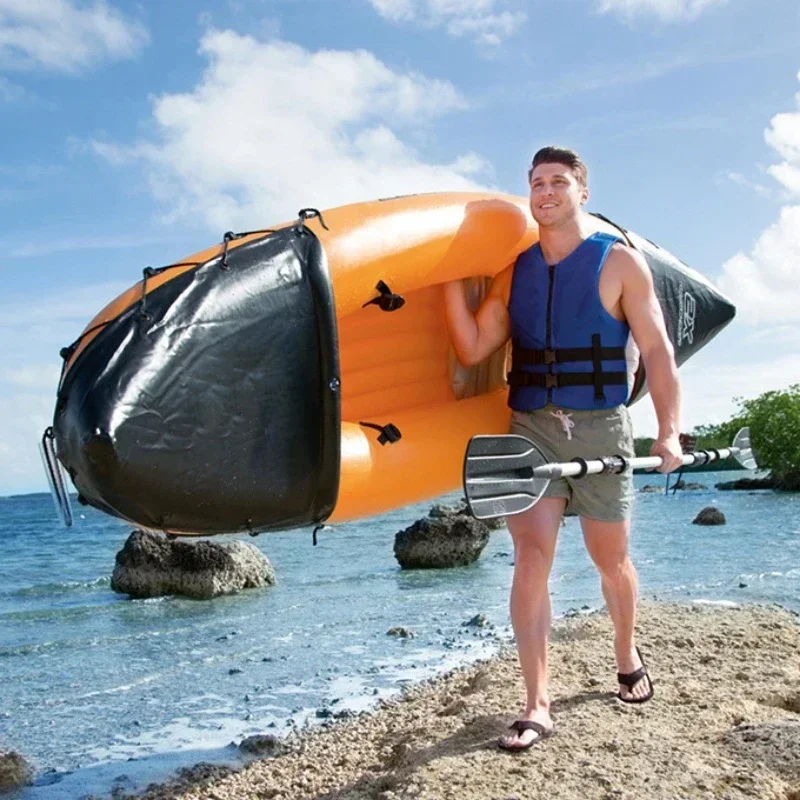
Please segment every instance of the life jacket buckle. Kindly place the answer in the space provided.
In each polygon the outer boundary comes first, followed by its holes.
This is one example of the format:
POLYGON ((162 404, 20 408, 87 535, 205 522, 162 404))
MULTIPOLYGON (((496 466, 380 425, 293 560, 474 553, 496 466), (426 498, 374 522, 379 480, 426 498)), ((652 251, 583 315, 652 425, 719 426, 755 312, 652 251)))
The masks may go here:
POLYGON ((556 364, 556 354, 555 350, 549 349, 544 349, 544 365, 556 364))
POLYGON ((545 388, 549 389, 558 387, 558 376, 554 374, 546 374, 545 377, 545 388))

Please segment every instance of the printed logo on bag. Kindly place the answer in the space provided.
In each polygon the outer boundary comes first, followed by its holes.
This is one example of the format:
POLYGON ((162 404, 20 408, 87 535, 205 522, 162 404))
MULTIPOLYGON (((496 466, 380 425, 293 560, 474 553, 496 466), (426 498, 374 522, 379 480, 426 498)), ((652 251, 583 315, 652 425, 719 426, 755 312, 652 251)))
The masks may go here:
POLYGON ((684 342, 689 344, 693 344, 696 313, 696 301, 692 294, 685 292, 681 298, 679 320, 678 339, 677 343, 679 347, 684 342))

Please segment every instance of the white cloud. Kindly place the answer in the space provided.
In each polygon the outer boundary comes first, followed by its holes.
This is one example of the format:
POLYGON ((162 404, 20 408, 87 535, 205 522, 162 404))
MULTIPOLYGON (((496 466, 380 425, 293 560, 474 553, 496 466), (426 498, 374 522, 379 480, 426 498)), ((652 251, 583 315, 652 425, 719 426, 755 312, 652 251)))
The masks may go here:
POLYGON ((753 324, 800 321, 800 281, 797 276, 800 263, 800 206, 787 206, 782 209, 778 220, 761 234, 749 255, 740 252, 723 264, 719 286, 739 307, 743 321, 753 324))
POLYGON ((7 295, 0 307, 0 336, 9 341, 14 337, 24 336, 27 340, 30 329, 43 325, 60 340, 62 345, 68 344, 78 336, 85 325, 108 303, 136 282, 136 275, 128 282, 111 281, 95 284, 75 287, 52 294, 43 295, 34 299, 26 298, 24 302, 7 295))
POLYGON ((28 365, 0 373, 0 380, 15 386, 30 388, 44 388, 54 390, 58 383, 61 371, 60 366, 54 358, 52 363, 40 365, 28 365))
POLYGON ((14 246, 8 251, 11 257, 18 258, 39 257, 52 254, 87 250, 122 249, 130 250, 131 248, 147 246, 160 243, 167 243, 167 239, 144 238, 139 235, 111 235, 66 237, 58 239, 44 239, 14 246))
POLYGON ((52 424, 56 389, 54 385, 51 391, 18 391, 2 395, 3 414, 0 420, 0 458, 2 462, 2 475, 0 479, 0 494, 9 494, 46 490, 47 484, 38 450, 38 444, 46 427, 52 424))
POLYGON ((465 109, 468 104, 451 83, 414 73, 395 73, 368 51, 310 51, 286 41, 263 42, 231 31, 209 31, 201 39, 200 52, 210 63, 191 93, 162 95, 154 101, 153 113, 157 139, 126 145, 104 142, 91 142, 96 152, 114 164, 137 159, 146 165, 152 192, 165 203, 171 219, 202 220, 217 230, 258 226, 291 218, 299 208, 310 206, 321 208, 402 193, 483 188, 470 177, 489 167, 477 154, 463 153, 451 163, 427 163, 402 137, 429 124, 435 116, 465 109))
POLYGON ((57 387, 62 365, 59 349, 75 340, 90 320, 109 302, 132 284, 132 279, 129 283, 109 282, 74 287, 51 293, 40 292, 35 298, 4 295, 0 302, 0 339, 13 345, 0 350, 0 406, 3 410, 0 420, 0 495, 14 493, 47 490, 38 452, 38 442, 45 428, 52 423, 57 387))
POLYGON ((693 20, 710 7, 724 5, 728 0, 599 0, 599 9, 601 13, 614 13, 626 19, 630 19, 642 15, 653 15, 666 22, 674 22, 684 20, 693 20))
POLYGON ((91 5, 80 4, 71 0, 0 0, 0 66, 22 69, 37 67, 73 73, 105 59, 121 59, 134 57, 148 41, 147 31, 141 23, 127 18, 104 0, 94 0, 91 5))
POLYGON ((499 7, 507 4, 500 0, 369 0, 372 5, 380 15, 394 22, 405 22, 414 21, 426 27, 445 27, 449 34, 455 37, 470 36, 483 45, 496 46, 512 35, 526 19, 526 15, 519 11, 513 12, 499 7))
POLYGON ((763 197, 772 198, 775 193, 761 183, 756 183, 737 171, 722 171, 715 176, 715 181, 718 185, 724 182, 730 182, 749 190, 753 191, 763 197))
MULTIPOLYGON (((778 220, 761 233, 750 254, 739 252, 723 264, 719 285, 740 307, 742 318, 752 324, 764 323, 775 324, 800 321, 800 281, 798 277, 800 266, 800 205, 793 204, 782 207, 778 220)), ((765 132, 765 139, 784 160, 768 169, 769 174, 780 182, 790 196, 800 197, 800 93, 796 97, 798 111, 778 114, 772 119, 770 128, 765 132)))
MULTIPOLYGON (((686 432, 699 425, 708 423, 717 424, 728 420, 738 412, 738 406, 733 399, 738 397, 753 398, 769 390, 783 390, 797 381, 800 374, 800 351, 790 352, 773 358, 749 359, 743 365, 734 346, 724 346, 724 338, 730 338, 732 331, 722 331, 719 340, 680 368, 683 402, 682 431, 686 432)), ((631 415, 637 436, 654 436, 658 427, 651 399, 648 395, 631 407, 631 415)))

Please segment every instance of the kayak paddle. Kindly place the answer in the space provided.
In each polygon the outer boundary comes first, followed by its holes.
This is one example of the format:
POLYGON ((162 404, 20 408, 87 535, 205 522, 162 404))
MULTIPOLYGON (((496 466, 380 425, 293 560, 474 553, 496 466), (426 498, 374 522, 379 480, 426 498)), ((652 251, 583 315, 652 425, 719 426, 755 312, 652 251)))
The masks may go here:
MULTIPOLYGON (((539 501, 551 480, 566 477, 580 478, 588 474, 619 474, 638 468, 658 468, 664 461, 660 456, 626 458, 619 455, 604 456, 589 460, 578 458, 564 463, 550 463, 534 442, 523 436, 509 434, 496 436, 480 435, 472 437, 466 450, 463 474, 463 485, 468 505, 475 518, 484 519, 521 513, 529 509, 539 501)), ((705 464, 731 456, 745 469, 752 470, 758 468, 751 447, 749 428, 745 426, 737 433, 731 446, 727 448, 698 451, 683 455, 681 465, 705 464)))

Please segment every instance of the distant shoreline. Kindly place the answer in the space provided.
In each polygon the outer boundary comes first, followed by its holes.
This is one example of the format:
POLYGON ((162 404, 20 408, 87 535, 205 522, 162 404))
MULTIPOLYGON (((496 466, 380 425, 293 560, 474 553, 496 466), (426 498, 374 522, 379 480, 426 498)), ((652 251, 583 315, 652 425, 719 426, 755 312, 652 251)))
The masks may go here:
POLYGON ((175 783, 154 787, 138 796, 142 800, 178 800, 268 798, 351 800, 416 798, 481 800, 512 797, 553 800, 714 798, 718 797, 784 800, 800 790, 800 628, 797 614, 775 606, 677 605, 654 602, 642 604, 637 636, 657 687, 654 700, 642 706, 623 705, 613 696, 616 691, 610 621, 604 612, 556 620, 551 643, 551 689, 557 736, 514 757, 498 751, 494 742, 520 708, 522 686, 514 648, 506 647, 498 656, 425 683, 359 717, 288 737, 286 754, 255 761, 240 772, 200 764, 175 783))

